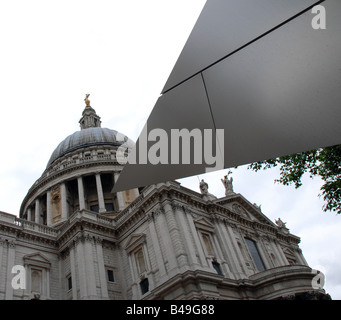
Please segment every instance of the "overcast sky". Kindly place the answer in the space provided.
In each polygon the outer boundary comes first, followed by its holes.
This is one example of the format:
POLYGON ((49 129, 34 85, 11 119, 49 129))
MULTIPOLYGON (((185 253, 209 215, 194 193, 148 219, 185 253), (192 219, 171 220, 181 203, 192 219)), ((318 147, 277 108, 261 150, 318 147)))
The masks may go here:
MULTIPOLYGON (((52 152, 62 139, 80 129, 78 122, 84 107, 85 94, 90 92, 91 105, 101 117, 102 126, 117 130, 136 141, 204 5, 205 0, 139 0, 121 1, 111 0, 81 1, 13 0, 0 2, 0 94, 1 116, 0 137, 1 141, 0 192, 0 210, 18 215, 20 205, 28 190, 44 170, 52 152)), ((341 299, 341 216, 322 211, 323 200, 318 197, 321 181, 305 177, 302 188, 286 187, 273 182, 280 175, 277 169, 257 173, 247 170, 245 166, 233 170, 234 191, 240 193, 252 203, 261 204, 263 213, 273 221, 279 217, 286 222, 290 232, 302 238, 300 246, 307 261, 312 268, 316 267, 326 274, 325 290, 335 299, 341 299)), ((224 188, 220 180, 229 170, 223 170, 199 176, 209 184, 209 192, 219 197, 224 197, 224 188)), ((183 185, 199 192, 197 176, 179 180, 183 185)))

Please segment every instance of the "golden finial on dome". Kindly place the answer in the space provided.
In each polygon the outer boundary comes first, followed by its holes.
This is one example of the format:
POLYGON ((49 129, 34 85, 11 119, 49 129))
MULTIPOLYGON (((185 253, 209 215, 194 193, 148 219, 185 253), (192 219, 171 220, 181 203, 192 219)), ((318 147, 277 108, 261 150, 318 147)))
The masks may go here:
POLYGON ((90 100, 87 98, 91 95, 90 94, 86 94, 86 96, 84 100, 87 107, 90 107, 90 100))

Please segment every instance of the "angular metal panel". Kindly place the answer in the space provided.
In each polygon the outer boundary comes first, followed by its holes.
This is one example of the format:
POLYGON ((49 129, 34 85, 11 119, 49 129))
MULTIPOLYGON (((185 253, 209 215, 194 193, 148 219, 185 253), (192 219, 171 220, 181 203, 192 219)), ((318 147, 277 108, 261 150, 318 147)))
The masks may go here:
POLYGON ((219 60, 256 38, 289 19, 310 6, 319 1, 315 0, 212 0, 208 0, 181 53, 162 91, 164 93, 188 78, 219 60))
POLYGON ((327 0, 323 4, 326 10, 327 26, 326 30, 316 30, 312 28, 313 15, 308 12, 284 25, 278 29, 210 68, 203 73, 214 118, 217 128, 225 128, 225 167, 240 165, 317 148, 341 143, 341 21, 341 2, 337 0, 327 0))
MULTIPOLYGON (((149 185, 151 184, 197 174, 205 171, 206 165, 203 158, 202 164, 172 164, 170 147, 171 145, 171 130, 185 128, 191 131, 198 128, 203 129, 211 129, 214 133, 214 128, 206 94, 201 75, 194 77, 182 85, 167 93, 159 98, 148 120, 146 129, 147 135, 154 129, 162 128, 166 132, 169 139, 168 142, 169 164, 164 164, 152 165, 148 159, 147 164, 126 164, 114 187, 113 192, 149 185)), ((139 145, 144 134, 141 133, 134 149, 137 155, 137 163, 141 162, 139 145)), ((148 141, 147 149, 148 151, 155 142, 148 141)), ((179 162, 182 163, 182 148, 179 152, 179 162)), ((192 158, 191 163, 194 163, 192 158)), ((215 133, 213 137, 215 140, 215 133)))
MULTIPOLYGON (((209 68, 202 73, 182 83, 160 97, 148 121, 149 128, 164 128, 168 130, 175 128, 213 128, 215 123, 216 129, 224 129, 224 168, 288 154, 305 151, 314 148, 341 143, 340 109, 341 93, 341 24, 339 18, 341 11, 341 3, 337 0, 326 0, 323 4, 327 12, 327 30, 314 30, 311 25, 314 16, 309 11, 299 16, 209 68), (205 93, 205 88, 210 102, 209 107, 205 93)), ((206 165, 198 166, 192 165, 126 165, 114 190, 118 191, 206 172, 206 165)))

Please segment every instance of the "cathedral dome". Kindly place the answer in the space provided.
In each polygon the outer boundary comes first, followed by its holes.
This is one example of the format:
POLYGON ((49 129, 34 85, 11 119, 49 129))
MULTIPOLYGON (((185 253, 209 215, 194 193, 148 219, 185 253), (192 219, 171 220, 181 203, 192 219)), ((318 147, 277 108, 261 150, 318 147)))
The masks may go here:
POLYGON ((78 149, 92 146, 97 145, 106 145, 119 146, 126 142, 129 146, 133 146, 134 142, 126 136, 122 134, 117 131, 106 128, 96 127, 89 127, 75 132, 64 139, 57 147, 53 152, 48 162, 47 167, 51 165, 54 161, 70 152, 72 152, 78 149))
POLYGON ((78 210, 87 210, 93 212, 115 214, 124 209, 126 205, 132 201, 139 195, 138 190, 129 191, 125 198, 118 196, 111 191, 124 165, 117 158, 118 147, 123 146, 124 155, 129 155, 129 149, 133 148, 134 142, 125 135, 115 130, 101 127, 101 119, 90 105, 87 93, 85 100, 86 105, 79 120, 80 130, 73 133, 60 142, 51 155, 46 168, 40 178, 36 180, 29 190, 22 203, 20 210, 20 217, 27 216, 29 221, 33 221, 50 226, 64 222, 68 217, 78 210))
POLYGON ((75 150, 88 147, 102 145, 120 146, 124 143, 126 143, 128 147, 133 147, 134 142, 124 135, 117 131, 106 128, 101 128, 101 121, 95 110, 90 105, 89 94, 87 94, 85 99, 86 106, 82 113, 82 117, 79 122, 81 130, 75 132, 64 139, 57 147, 52 154, 48 162, 47 167, 49 167, 54 161, 75 150))

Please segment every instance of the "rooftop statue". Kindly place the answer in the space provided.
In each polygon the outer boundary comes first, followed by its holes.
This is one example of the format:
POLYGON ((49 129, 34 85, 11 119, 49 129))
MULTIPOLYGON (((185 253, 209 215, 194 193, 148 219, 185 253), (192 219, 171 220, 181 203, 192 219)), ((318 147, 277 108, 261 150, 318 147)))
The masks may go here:
POLYGON ((200 182, 200 185, 199 183, 200 190, 202 194, 207 194, 208 192, 208 185, 204 180, 203 178, 200 182))
POLYGON ((86 96, 84 100, 87 107, 90 107, 90 100, 87 98, 91 95, 90 94, 86 94, 86 96))
POLYGON ((280 228, 286 228, 286 222, 283 222, 279 217, 277 221, 276 219, 275 222, 280 228))
POLYGON ((228 177, 231 172, 230 170, 228 174, 224 176, 224 179, 221 179, 222 182, 225 188, 225 194, 226 196, 232 193, 233 193, 233 179, 231 176, 228 180, 228 177))

